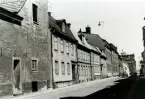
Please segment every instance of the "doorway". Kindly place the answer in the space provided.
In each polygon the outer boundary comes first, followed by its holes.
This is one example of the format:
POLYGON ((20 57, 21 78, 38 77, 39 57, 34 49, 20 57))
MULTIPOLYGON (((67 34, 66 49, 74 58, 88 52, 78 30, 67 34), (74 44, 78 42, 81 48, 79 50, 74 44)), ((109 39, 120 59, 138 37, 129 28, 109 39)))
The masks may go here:
POLYGON ((33 81, 32 84, 32 92, 37 92, 38 90, 38 82, 37 81, 33 81))
POLYGON ((21 59, 19 58, 14 57, 13 60, 12 64, 13 63, 12 67, 13 67, 12 71, 13 69, 13 95, 17 95, 22 94, 22 88, 21 75, 21 59))
POLYGON ((76 81, 76 72, 75 68, 77 68, 75 66, 77 65, 73 64, 72 65, 72 75, 73 83, 77 82, 76 81))

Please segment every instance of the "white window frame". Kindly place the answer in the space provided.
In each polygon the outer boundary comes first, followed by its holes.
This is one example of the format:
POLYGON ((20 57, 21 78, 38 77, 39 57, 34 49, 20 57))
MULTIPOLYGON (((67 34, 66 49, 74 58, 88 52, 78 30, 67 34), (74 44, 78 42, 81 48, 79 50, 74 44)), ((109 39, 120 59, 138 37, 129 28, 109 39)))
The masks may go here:
POLYGON ((65 62, 63 61, 61 61, 61 74, 64 75, 65 75, 65 62), (64 65, 64 73, 63 71, 62 62, 64 65))
POLYGON ((64 41, 65 40, 61 39, 61 52, 64 53, 64 41))
POLYGON ((71 70, 70 72, 71 66, 70 68, 70 63, 68 61, 67 66, 67 75, 70 75, 71 70))
POLYGON ((58 52, 58 37, 54 36, 54 50, 57 50, 58 52))
POLYGON ((66 53, 69 54, 69 44, 66 40, 66 53))
POLYGON ((38 58, 31 58, 31 71, 34 72, 38 72, 38 58), (33 64, 33 62, 32 64, 33 60, 36 61, 36 65, 34 69, 33 64))
POLYGON ((74 55, 74 45, 72 43, 71 45, 72 53, 71 51, 73 57, 74 55))
POLYGON ((58 75, 59 75, 59 61, 57 60, 54 61, 55 67, 54 66, 55 70, 55 74, 58 75), (56 66, 56 61, 58 66, 57 68, 56 66), (57 70, 58 68, 58 72, 57 70))
POLYGON ((62 30, 65 34, 65 23, 62 23, 62 30))

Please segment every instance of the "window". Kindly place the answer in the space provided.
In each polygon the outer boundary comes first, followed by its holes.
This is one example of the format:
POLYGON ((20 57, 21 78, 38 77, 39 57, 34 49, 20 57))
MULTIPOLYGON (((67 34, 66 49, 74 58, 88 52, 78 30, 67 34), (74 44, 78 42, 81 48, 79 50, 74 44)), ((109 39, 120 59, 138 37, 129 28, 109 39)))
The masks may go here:
POLYGON ((84 52, 82 52, 82 59, 84 62, 84 52))
POLYGON ((80 65, 78 65, 78 73, 80 76, 80 65))
POLYGON ((74 54, 74 47, 72 43, 71 47, 72 51, 72 57, 74 54))
POLYGON ((66 24, 62 23, 62 30, 65 34, 65 25, 66 24))
POLYGON ((83 77, 83 65, 81 65, 81 74, 83 77))
POLYGON ((38 23, 38 6, 34 4, 33 5, 33 21, 34 23, 38 23))
POLYGON ((88 67, 86 65, 86 74, 88 77, 88 67))
POLYGON ((54 37, 54 49, 57 50, 58 50, 58 38, 56 37, 54 37))
POLYGON ((64 52, 64 42, 61 38, 61 52, 64 52))
POLYGON ((90 55, 88 53, 88 60, 90 63, 90 55))
POLYGON ((84 68, 84 77, 86 74, 85 65, 84 68))
POLYGON ((86 61, 86 53, 84 53, 84 61, 86 61))
POLYGON ((59 72, 59 66, 58 61, 55 61, 55 74, 57 74, 58 76, 59 72))
POLYGON ((32 59, 31 63, 31 67, 32 71, 38 71, 38 60, 36 59, 32 59))
POLYGON ((66 43, 66 51, 68 55, 69 53, 69 45, 67 41, 66 43))
POLYGON ((65 75, 65 66, 64 62, 61 62, 61 69, 62 75, 65 75))
POLYGON ((80 50, 80 60, 82 60, 82 52, 80 50))
POLYGON ((67 63, 67 74, 70 75, 70 65, 71 64, 67 63))

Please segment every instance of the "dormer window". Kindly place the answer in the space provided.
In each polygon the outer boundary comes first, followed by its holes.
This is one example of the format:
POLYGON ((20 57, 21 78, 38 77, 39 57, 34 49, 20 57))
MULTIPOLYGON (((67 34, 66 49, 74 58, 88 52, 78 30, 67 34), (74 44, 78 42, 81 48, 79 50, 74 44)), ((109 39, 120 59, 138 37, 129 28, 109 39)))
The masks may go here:
POLYGON ((65 25, 66 24, 62 23, 62 30, 65 34, 65 25))

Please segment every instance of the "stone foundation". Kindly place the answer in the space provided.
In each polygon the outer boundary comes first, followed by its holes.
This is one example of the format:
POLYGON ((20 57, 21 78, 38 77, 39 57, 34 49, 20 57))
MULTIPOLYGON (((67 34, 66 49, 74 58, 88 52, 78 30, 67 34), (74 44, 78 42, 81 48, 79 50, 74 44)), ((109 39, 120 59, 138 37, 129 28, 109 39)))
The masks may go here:
POLYGON ((71 81, 65 81, 63 82, 55 82, 54 84, 54 88, 59 88, 69 86, 70 86, 74 83, 71 81))

